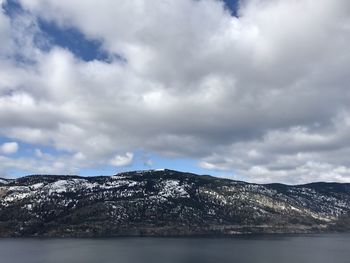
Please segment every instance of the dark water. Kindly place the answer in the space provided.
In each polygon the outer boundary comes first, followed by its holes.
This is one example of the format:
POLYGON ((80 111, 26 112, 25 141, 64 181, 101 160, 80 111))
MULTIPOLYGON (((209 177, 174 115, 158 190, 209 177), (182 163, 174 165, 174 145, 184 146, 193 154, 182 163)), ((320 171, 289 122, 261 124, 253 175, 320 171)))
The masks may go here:
POLYGON ((283 236, 254 237, 226 238, 191 238, 187 239, 177 238, 127 238, 105 239, 0 239, 0 263, 71 263, 115 263, 132 263, 136 262, 147 263, 173 263, 177 262, 192 263, 196 262, 201 263, 223 263, 227 262, 236 263, 335 263, 350 263, 350 234, 342 235, 283 236))

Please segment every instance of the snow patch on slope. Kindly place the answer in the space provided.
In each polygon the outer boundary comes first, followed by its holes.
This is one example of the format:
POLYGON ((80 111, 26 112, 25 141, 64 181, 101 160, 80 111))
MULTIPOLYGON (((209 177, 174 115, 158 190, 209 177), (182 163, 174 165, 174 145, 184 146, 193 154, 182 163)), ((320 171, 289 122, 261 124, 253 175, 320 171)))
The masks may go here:
POLYGON ((185 187, 185 185, 181 185, 179 181, 177 180, 165 180, 161 185, 161 190, 159 193, 160 196, 165 197, 171 197, 175 198, 176 197, 189 198, 190 196, 186 190, 185 187))

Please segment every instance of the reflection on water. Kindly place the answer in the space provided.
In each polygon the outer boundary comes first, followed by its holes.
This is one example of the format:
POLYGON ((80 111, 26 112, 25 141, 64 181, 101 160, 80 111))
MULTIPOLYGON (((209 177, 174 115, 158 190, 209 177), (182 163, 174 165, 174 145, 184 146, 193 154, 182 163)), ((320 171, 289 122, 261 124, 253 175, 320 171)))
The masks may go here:
POLYGON ((85 263, 132 263, 136 262, 149 263, 175 263, 179 262, 190 263, 224 262, 254 263, 350 263, 350 234, 340 235, 285 236, 263 236, 232 238, 146 238, 86 239, 0 239, 0 263, 60 263, 64 262, 85 263))

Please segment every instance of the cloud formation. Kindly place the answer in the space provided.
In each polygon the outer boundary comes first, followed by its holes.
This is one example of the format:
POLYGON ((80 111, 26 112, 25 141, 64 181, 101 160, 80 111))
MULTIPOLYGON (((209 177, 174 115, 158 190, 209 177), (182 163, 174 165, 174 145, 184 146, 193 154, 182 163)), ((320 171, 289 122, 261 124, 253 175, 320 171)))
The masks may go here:
POLYGON ((17 152, 19 148, 18 143, 14 142, 7 142, 0 145, 0 153, 7 154, 13 154, 17 152))
MULTIPOLYGON (((346 0, 321 0, 316 2, 308 0, 242 0, 235 18, 225 7, 224 2, 211 0, 145 1, 69 0, 19 0, 24 12, 10 18, 3 10, 0 14, 0 38, 5 40, 0 49, 0 136, 40 146, 49 146, 65 153, 55 157, 57 170, 77 171, 81 168, 112 164, 116 166, 127 165, 132 161, 134 152, 139 150, 169 157, 195 158, 204 169, 232 172, 242 179, 259 182, 276 181, 294 183, 322 180, 331 181, 350 181, 350 163, 347 157, 350 152, 350 94, 348 69, 350 65, 350 2, 346 0), (38 19, 57 24, 63 29, 75 27, 89 39, 101 41, 103 49, 111 55, 111 61, 94 60, 86 62, 68 50, 47 41, 37 24, 38 19)), ((31 169, 51 167, 52 159, 37 156, 28 163, 35 163, 31 169)), ((3 157, 2 170, 22 165, 19 159, 3 157)))
POLYGON ((133 158, 134 157, 133 153, 128 152, 124 155, 117 155, 113 157, 110 161, 111 165, 118 167, 124 166, 128 166, 132 164, 133 158))

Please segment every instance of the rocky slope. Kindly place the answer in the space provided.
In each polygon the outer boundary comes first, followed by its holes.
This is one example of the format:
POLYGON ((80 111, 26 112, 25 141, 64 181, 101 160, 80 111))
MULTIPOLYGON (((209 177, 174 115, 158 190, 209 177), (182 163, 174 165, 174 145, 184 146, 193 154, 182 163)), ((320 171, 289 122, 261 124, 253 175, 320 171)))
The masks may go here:
POLYGON ((89 177, 42 175, 27 176, 14 180, 0 179, 0 237, 18 236, 87 237, 133 235, 162 236, 209 235, 231 235, 243 233, 303 233, 329 231, 346 231, 350 229, 350 184, 326 183, 316 183, 304 185, 292 186, 277 184, 261 185, 197 175, 169 170, 151 170, 147 171, 122 173, 114 176, 89 177))

